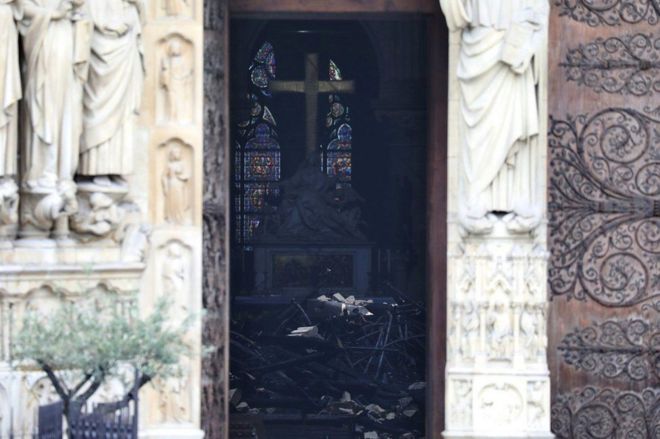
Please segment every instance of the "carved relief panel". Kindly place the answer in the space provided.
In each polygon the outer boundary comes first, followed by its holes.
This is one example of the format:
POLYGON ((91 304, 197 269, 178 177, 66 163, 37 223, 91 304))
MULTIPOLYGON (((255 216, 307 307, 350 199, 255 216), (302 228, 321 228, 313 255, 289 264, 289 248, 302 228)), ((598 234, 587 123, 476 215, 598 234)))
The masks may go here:
POLYGON ((194 122, 194 112, 197 101, 195 97, 195 58, 193 42, 180 34, 172 34, 159 41, 158 54, 158 90, 156 100, 156 116, 159 124, 178 125, 188 125, 194 122))
MULTIPOLYGON (((164 240, 157 246, 156 265, 156 298, 165 296, 171 304, 172 325, 177 325, 197 309, 198 303, 193 287, 196 278, 195 269, 195 260, 192 246, 182 240, 174 238, 164 240)), ((196 404, 194 398, 195 393, 190 391, 193 384, 191 380, 191 375, 199 372, 193 366, 194 358, 182 358, 179 363, 180 371, 180 376, 166 379, 158 379, 154 384, 155 391, 153 397, 154 412, 149 416, 153 423, 188 423, 193 422, 193 411, 196 404)), ((194 343, 194 338, 190 338, 187 342, 194 343)))
POLYGON ((550 251, 549 287, 553 301, 550 311, 550 361, 553 374, 553 432, 560 438, 640 437, 655 438, 660 430, 660 419, 656 410, 658 395, 651 388, 659 383, 657 322, 660 317, 660 258, 660 154, 660 109, 656 105, 659 91, 660 43, 656 29, 660 15, 660 4, 656 1, 576 1, 556 0, 551 17, 551 39, 562 42, 552 47, 550 55, 550 83, 549 170, 549 229, 550 251))
POLYGON ((195 198, 193 189, 194 179, 194 151, 191 145, 178 138, 172 138, 159 145, 156 154, 156 172, 153 177, 155 180, 153 186, 156 191, 155 203, 156 223, 171 226, 189 226, 194 223, 193 212, 195 204, 195 198))

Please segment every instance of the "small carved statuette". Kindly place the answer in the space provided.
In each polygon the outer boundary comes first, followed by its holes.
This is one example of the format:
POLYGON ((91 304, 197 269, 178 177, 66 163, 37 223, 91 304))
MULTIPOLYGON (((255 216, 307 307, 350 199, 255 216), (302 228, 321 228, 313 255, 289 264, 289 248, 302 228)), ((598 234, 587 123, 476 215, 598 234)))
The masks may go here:
POLYGON ((170 122, 186 123, 191 121, 190 110, 191 89, 193 76, 193 69, 189 61, 185 55, 183 46, 180 40, 176 36, 167 43, 166 53, 161 64, 160 79, 160 83, 165 95, 165 109, 166 119, 170 122))
POLYGON ((182 148, 175 146, 169 152, 166 167, 163 173, 161 181, 164 198, 164 216, 166 221, 171 224, 182 225, 188 222, 189 210, 191 206, 190 185, 190 177, 186 169, 186 165, 183 160, 182 148))

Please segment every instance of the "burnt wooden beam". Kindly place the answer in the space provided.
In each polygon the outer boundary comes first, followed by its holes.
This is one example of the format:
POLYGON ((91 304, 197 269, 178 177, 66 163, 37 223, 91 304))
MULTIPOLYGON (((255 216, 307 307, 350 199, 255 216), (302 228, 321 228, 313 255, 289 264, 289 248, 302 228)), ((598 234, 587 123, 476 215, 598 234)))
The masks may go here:
POLYGON ((351 14, 360 13, 399 13, 432 14, 439 12, 439 3, 435 0, 312 0, 229 0, 230 12, 234 14, 277 13, 351 14))

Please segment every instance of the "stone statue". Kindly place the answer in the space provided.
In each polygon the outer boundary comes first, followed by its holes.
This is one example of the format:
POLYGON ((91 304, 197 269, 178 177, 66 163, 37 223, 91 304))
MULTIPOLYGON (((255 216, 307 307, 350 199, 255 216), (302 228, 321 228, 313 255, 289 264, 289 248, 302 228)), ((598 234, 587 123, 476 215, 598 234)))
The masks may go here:
POLYGON ((15 0, 0 0, 0 241, 12 240, 18 219, 18 188, 15 181, 17 173, 18 116, 18 102, 22 97, 17 30, 14 18, 20 19, 20 10, 15 0))
POLYGON ((78 162, 78 147, 82 126, 81 119, 82 83, 75 70, 77 46, 86 44, 78 38, 76 22, 80 17, 78 12, 83 0, 21 0, 24 14, 20 24, 26 61, 25 99, 28 116, 25 125, 26 144, 24 161, 25 169, 24 182, 28 187, 55 188, 60 180, 72 180, 78 162))
POLYGON ((179 40, 173 39, 168 43, 167 50, 167 55, 163 60, 161 65, 160 80, 161 85, 165 91, 166 99, 166 114, 169 121, 174 122, 187 122, 190 118, 187 102, 190 98, 190 86, 193 76, 193 70, 184 56, 182 46, 179 40))
POLYGON ((465 202, 460 214, 463 225, 470 231, 476 233, 489 231, 496 216, 492 213, 506 213, 505 221, 511 231, 531 230, 539 223, 541 214, 540 201, 535 194, 534 179, 537 158, 533 147, 539 134, 539 111, 536 90, 538 64, 535 58, 545 35, 549 11, 548 0, 439 0, 451 31, 462 30, 461 49, 458 70, 461 94, 461 115, 463 123, 461 151, 465 176, 465 202))
MULTIPOLYGON (((23 130, 25 139, 23 154, 23 201, 21 205, 21 218, 33 218, 40 216, 30 212, 46 198, 50 199, 49 206, 64 204, 74 206, 68 201, 64 203, 51 201, 65 199, 71 192, 74 174, 78 164, 79 146, 82 129, 82 87, 86 72, 85 68, 89 50, 90 23, 85 19, 81 9, 85 0, 20 0, 19 4, 23 13, 19 26, 23 39, 23 48, 26 62, 24 99, 26 113, 23 130)), ((71 213, 68 209, 60 210, 58 225, 54 233, 57 238, 64 239, 68 236, 67 215, 71 213)), ((35 231, 22 221, 21 233, 24 238, 48 236, 47 230, 35 231)), ((49 221, 40 221, 44 227, 49 221)), ((46 215, 45 220, 54 215, 46 215)))
POLYGON ((257 231, 260 240, 326 241, 333 242, 344 240, 351 240, 365 241, 366 239, 360 228, 361 224, 361 212, 359 205, 363 199, 349 186, 337 189, 337 179, 326 175, 320 171, 318 156, 310 155, 291 178, 279 184, 284 194, 276 214, 269 217, 257 231))
POLYGON ((185 164, 182 159, 182 150, 178 147, 173 147, 168 154, 168 163, 161 180, 164 198, 164 213, 165 220, 169 223, 180 225, 185 224, 187 212, 190 207, 190 196, 189 183, 190 177, 185 168, 185 164))
POLYGON ((125 175, 132 173, 135 144, 135 120, 141 106, 144 77, 144 70, 141 40, 141 25, 143 5, 141 0, 87 0, 87 10, 94 25, 89 73, 84 89, 84 127, 78 175, 94 177, 94 182, 99 186, 106 186, 125 175))
POLYGON ((184 251, 180 244, 174 242, 167 247, 165 259, 163 263, 162 274, 163 288, 165 293, 180 300, 181 295, 183 294, 186 283, 186 265, 184 257, 184 251))

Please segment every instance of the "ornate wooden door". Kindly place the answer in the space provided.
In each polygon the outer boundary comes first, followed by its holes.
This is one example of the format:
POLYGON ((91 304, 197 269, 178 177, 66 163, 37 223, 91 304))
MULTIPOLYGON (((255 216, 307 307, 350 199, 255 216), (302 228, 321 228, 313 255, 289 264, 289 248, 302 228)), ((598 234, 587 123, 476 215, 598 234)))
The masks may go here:
POLYGON ((558 438, 660 438, 660 25, 660 0, 553 0, 550 34, 549 146, 550 282, 551 305, 549 350, 553 387, 552 428, 558 438))

